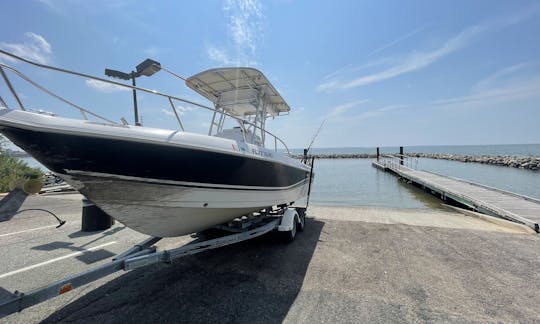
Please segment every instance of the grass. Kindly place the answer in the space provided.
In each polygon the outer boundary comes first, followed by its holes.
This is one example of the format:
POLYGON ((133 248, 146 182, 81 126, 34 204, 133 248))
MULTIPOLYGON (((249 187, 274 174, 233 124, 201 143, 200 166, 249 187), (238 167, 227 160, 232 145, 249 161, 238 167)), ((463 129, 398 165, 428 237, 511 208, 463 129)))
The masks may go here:
POLYGON ((13 185, 17 180, 22 179, 42 178, 43 172, 39 169, 30 167, 23 161, 17 158, 8 155, 4 149, 0 148, 0 192, 6 192, 11 190, 13 185))

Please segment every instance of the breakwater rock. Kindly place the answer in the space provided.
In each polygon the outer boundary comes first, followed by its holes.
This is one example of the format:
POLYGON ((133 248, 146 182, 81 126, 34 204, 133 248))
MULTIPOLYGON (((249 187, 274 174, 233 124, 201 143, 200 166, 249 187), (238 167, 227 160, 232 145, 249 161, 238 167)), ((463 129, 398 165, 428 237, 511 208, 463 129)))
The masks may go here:
POLYGON ((432 153, 407 153, 407 157, 425 158, 449 160, 463 162, 470 162, 511 167, 534 170, 540 170, 540 157, 536 156, 489 156, 483 155, 479 156, 469 155, 449 154, 432 153))
MULTIPOLYGON (((349 159, 370 158, 376 158, 376 154, 367 154, 364 153, 360 154, 310 154, 309 157, 314 157, 317 159, 349 159)), ((297 154, 299 155, 292 155, 293 158, 302 159, 304 155, 297 154)))
MULTIPOLYGON (((540 156, 488 156, 484 155, 480 156, 470 155, 448 154, 440 153, 405 153, 406 156, 410 158, 426 158, 448 160, 463 162, 469 162, 486 164, 503 166, 534 170, 540 170, 540 156)), ((310 155, 310 157, 314 157, 317 159, 347 159, 370 158, 376 158, 376 154, 370 154, 362 153, 360 154, 318 154, 310 155)), ((293 155, 294 158, 302 159, 304 155, 293 155)))

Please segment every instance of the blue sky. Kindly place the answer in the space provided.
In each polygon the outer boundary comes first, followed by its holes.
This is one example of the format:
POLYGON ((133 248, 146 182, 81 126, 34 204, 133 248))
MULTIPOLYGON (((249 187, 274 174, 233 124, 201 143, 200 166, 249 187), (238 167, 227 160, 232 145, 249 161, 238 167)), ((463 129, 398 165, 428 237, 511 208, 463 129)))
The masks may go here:
MULTIPOLYGON (((291 114, 268 122, 268 129, 278 134, 292 147, 306 147, 322 121, 327 120, 314 146, 323 147, 423 145, 540 143, 540 2, 536 1, 267 1, 111 1, 22 1, 1 2, 0 18, 4 27, 0 32, 0 47, 40 62, 101 76, 105 67, 128 71, 147 57, 157 60, 165 67, 186 77, 209 68, 220 66, 250 66, 260 69, 272 82, 292 108, 291 114)), ((131 93, 90 81, 36 70, 4 58, 0 60, 19 69, 48 88, 83 106, 115 120, 125 117, 132 123, 131 93)), ((167 100, 140 93, 139 104, 145 126, 177 128, 167 100)), ((204 99, 164 72, 160 72, 149 78, 138 78, 138 86, 159 90, 207 104, 204 99)), ((53 111, 63 116, 79 116, 63 104, 41 94, 20 80, 13 82, 28 107, 53 111)), ((205 132, 211 115, 187 105, 178 105, 188 131, 205 132)), ((16 106, 3 83, 0 94, 11 106, 16 106)))

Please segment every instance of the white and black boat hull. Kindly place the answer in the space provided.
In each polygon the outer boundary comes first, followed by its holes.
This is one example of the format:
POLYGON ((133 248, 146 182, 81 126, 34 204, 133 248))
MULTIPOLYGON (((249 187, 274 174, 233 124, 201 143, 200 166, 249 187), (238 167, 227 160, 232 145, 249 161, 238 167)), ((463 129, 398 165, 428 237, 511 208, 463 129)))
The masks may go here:
POLYGON ((27 152, 74 187, 103 210, 129 227, 146 234, 160 237, 177 236, 203 230, 249 213, 272 206, 296 201, 306 195, 310 176, 309 167, 279 153, 255 146, 226 139, 181 132, 147 128, 101 124, 3 109, 0 113, 0 131, 27 152))
POLYGON ((238 189, 214 188, 157 183, 142 181, 113 178, 102 176, 78 175, 62 176, 103 210, 131 228, 140 232, 155 236, 164 237, 177 236, 200 231, 243 215, 282 203, 291 202, 307 194, 307 180, 287 189, 275 190, 260 190, 238 189))

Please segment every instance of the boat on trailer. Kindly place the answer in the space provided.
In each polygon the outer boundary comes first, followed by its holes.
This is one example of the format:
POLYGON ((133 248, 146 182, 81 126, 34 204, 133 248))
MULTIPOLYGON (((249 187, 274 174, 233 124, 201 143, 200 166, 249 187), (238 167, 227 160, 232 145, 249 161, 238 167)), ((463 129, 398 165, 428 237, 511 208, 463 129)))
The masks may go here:
MULTIPOLYGON (((16 94, 12 91, 22 110, 0 109, 0 132, 85 196, 108 214, 134 230, 157 237, 173 237, 201 231, 245 215, 279 206, 289 205, 307 195, 312 178, 312 169, 306 162, 290 157, 283 141, 266 130, 266 120, 289 113, 290 107, 262 73, 254 68, 241 67, 212 69, 197 74, 185 80, 186 85, 212 102, 214 107, 208 107, 184 99, 153 91, 29 61, 2 50, 1 53, 36 66, 106 82, 167 98, 181 129, 171 130, 129 125, 111 121, 53 94, 56 97, 80 110, 84 119, 63 118, 58 115, 26 111, 16 94), (186 132, 172 101, 180 101, 214 111, 208 134, 186 132), (98 121, 87 119, 88 114, 97 117, 98 121), (273 148, 267 148, 265 144, 273 142, 273 148)), ((14 90, 3 69, 10 70, 32 84, 37 84, 12 67, 1 63, 2 75, 9 88, 14 90)), ((39 89, 51 94, 48 90, 38 85, 39 89)))

